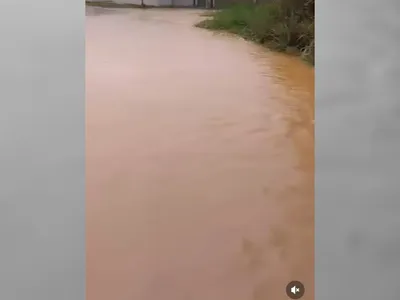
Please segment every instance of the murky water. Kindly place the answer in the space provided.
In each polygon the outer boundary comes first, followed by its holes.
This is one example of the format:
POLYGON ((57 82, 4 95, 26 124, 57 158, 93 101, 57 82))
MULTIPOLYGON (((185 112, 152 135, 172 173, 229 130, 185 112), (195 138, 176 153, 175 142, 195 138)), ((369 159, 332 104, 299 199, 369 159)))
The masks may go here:
POLYGON ((191 26, 200 18, 197 10, 107 10, 90 8, 87 12, 86 42, 87 78, 87 300, 286 300, 285 287, 290 280, 299 280, 305 283, 307 291, 304 299, 313 299, 313 170, 314 164, 313 143, 313 70, 294 58, 270 53, 232 36, 215 34, 191 26))

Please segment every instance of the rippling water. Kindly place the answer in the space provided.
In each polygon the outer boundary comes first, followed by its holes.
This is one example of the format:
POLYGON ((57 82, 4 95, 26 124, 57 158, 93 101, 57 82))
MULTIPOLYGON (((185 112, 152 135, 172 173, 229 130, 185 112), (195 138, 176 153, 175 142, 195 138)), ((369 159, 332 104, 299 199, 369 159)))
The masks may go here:
POLYGON ((314 71, 295 58, 270 53, 238 38, 194 28, 193 24, 201 18, 197 10, 110 10, 88 7, 86 29, 87 183, 87 300, 286 300, 285 287, 290 280, 299 280, 306 284, 306 299, 313 299, 313 213, 314 139, 313 135, 314 71))

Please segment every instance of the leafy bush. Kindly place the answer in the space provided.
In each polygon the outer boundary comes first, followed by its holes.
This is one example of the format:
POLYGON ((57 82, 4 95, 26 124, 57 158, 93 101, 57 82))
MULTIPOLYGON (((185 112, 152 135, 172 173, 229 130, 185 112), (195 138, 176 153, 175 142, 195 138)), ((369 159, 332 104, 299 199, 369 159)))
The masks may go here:
POLYGON ((302 56, 307 61, 314 64, 314 0, 275 0, 268 3, 256 5, 235 5, 231 7, 217 12, 210 18, 197 25, 200 27, 217 30, 223 30, 238 34, 246 38, 279 51, 284 51, 296 49, 302 56))

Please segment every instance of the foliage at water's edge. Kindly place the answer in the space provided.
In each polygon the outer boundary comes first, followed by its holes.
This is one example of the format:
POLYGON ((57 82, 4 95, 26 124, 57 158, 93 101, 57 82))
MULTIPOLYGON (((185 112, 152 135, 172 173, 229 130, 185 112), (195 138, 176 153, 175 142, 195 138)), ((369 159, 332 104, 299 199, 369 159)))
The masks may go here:
POLYGON ((237 34, 245 38, 266 46, 271 49, 279 51, 299 54, 306 61, 314 65, 314 51, 315 47, 314 24, 314 0, 277 0, 264 4, 240 5, 234 5, 211 14, 210 17, 197 24, 197 27, 215 30, 222 30, 237 34))

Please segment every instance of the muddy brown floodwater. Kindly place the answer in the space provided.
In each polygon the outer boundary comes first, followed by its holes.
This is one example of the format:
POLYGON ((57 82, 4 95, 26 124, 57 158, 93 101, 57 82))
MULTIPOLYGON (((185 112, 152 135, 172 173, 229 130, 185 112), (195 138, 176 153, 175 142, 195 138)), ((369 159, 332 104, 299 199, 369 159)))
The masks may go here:
POLYGON ((88 7, 86 25, 87 151, 87 300, 286 300, 285 287, 290 280, 301 280, 306 286, 305 300, 313 299, 313 195, 314 141, 313 134, 314 74, 312 69, 295 58, 269 53, 257 46, 232 36, 212 33, 192 26, 200 18, 197 10, 110 10, 88 7))

